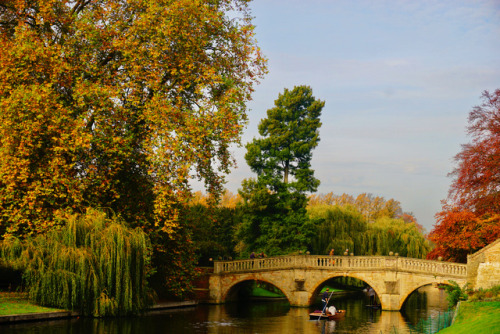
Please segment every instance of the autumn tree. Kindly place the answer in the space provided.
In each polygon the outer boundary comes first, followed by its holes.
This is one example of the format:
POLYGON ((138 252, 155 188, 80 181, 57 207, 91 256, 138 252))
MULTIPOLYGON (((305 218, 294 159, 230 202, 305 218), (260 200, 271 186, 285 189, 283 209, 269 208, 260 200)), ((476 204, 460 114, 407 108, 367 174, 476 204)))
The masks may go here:
POLYGON ((246 213, 246 218, 241 227, 240 234, 250 248, 261 248, 270 253, 278 254, 304 247, 308 236, 311 232, 307 219, 305 207, 307 203, 306 192, 315 192, 320 182, 314 176, 314 172, 311 168, 312 151, 319 142, 320 117, 324 102, 317 99, 312 95, 312 89, 308 86, 298 86, 291 90, 285 89, 275 102, 275 107, 267 111, 267 118, 261 120, 259 127, 260 138, 256 138, 246 145, 247 151, 245 158, 252 171, 257 174, 257 180, 245 180, 240 191, 246 213))
POLYGON ((120 215, 131 225, 143 228, 159 248, 181 235, 178 217, 179 205, 190 197, 190 178, 203 179, 208 193, 221 193, 224 175, 234 163, 228 147, 238 142, 247 116, 246 102, 250 99, 254 86, 265 71, 265 62, 255 42, 247 0, 119 1, 115 0, 73 1, 66 0, 28 1, 7 0, 0 3, 0 148, 0 202, 2 234, 21 236, 42 233, 57 223, 55 216, 85 211, 86 207, 104 207, 120 215))
POLYGON ((462 151, 454 157, 458 165, 451 174, 454 178, 453 182, 450 188, 450 200, 458 206, 471 210, 478 214, 489 212, 500 213, 500 88, 493 93, 486 91, 482 94, 483 105, 474 107, 469 116, 468 134, 472 137, 472 141, 462 146, 462 151))
POLYGON ((468 255, 486 246, 500 237, 500 214, 487 214, 480 216, 469 210, 456 208, 444 207, 443 210, 436 215, 437 222, 430 234, 429 238, 436 243, 436 247, 428 254, 428 258, 434 259, 440 257, 450 261, 466 263, 468 255))
POLYGON ((466 261, 466 255, 476 251, 500 237, 500 225, 498 220, 500 215, 500 88, 493 93, 486 91, 482 94, 482 104, 473 108, 469 115, 467 130, 473 141, 462 146, 462 150, 455 157, 457 166, 450 175, 454 178, 449 192, 448 201, 444 203, 442 211, 436 215, 437 223, 429 236, 436 244, 436 249, 429 255, 430 259, 439 256, 449 259, 462 262, 466 261))

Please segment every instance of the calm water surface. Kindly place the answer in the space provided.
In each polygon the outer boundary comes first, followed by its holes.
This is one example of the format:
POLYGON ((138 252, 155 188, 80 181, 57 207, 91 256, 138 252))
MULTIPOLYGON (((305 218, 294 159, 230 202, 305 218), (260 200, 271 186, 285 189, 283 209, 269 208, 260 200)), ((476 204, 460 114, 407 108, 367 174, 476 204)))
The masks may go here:
POLYGON ((222 305, 200 305, 196 307, 174 310, 137 317, 131 317, 115 319, 90 319, 84 318, 0 326, 0 333, 53 334, 71 333, 78 334, 141 334, 174 333, 186 334, 203 333, 302 333, 306 334, 319 333, 390 333, 397 329, 398 333, 408 333, 418 321, 431 315, 436 315, 447 309, 446 295, 444 291, 429 286, 420 289, 409 297, 402 312, 395 312, 372 310, 365 307, 367 300, 365 296, 338 297, 332 302, 337 308, 347 310, 346 318, 336 321, 310 321, 308 313, 320 306, 314 306, 309 309, 303 308, 291 308, 287 302, 238 302, 222 305))

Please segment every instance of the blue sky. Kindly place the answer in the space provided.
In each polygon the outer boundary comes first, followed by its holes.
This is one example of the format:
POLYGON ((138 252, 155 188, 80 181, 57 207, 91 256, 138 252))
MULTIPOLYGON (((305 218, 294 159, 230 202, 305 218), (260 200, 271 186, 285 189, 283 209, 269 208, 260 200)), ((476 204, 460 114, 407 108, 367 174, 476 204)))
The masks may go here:
MULTIPOLYGON (((258 43, 268 60, 269 72, 257 87, 250 105, 249 122, 242 139, 243 144, 258 136, 257 125, 283 89, 305 84, 311 86, 316 97, 326 102, 322 115, 321 141, 314 151, 312 164, 316 177, 322 182, 317 193, 349 194, 355 196, 364 192, 400 201, 404 211, 413 212, 419 222, 429 231, 435 222, 434 216, 441 208, 440 201, 446 198, 451 180, 447 175, 454 167, 453 157, 469 139, 466 134, 467 116, 472 107, 479 104, 482 91, 500 88, 500 1, 461 1, 432 1, 254 0, 251 4, 258 43)), ((235 193, 244 178, 255 177, 244 160, 245 148, 234 148, 238 167, 227 178, 227 188, 235 193)))

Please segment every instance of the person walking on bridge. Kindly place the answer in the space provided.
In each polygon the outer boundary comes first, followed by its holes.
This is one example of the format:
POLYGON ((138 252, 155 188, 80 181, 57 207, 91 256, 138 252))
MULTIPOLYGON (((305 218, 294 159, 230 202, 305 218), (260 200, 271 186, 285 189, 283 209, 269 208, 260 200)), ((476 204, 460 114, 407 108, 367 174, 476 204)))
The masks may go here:
MULTIPOLYGON (((329 253, 329 256, 333 257, 334 255, 334 249, 332 248, 329 253)), ((330 262, 333 266, 335 264, 335 260, 333 258, 332 260, 331 258, 330 262)))

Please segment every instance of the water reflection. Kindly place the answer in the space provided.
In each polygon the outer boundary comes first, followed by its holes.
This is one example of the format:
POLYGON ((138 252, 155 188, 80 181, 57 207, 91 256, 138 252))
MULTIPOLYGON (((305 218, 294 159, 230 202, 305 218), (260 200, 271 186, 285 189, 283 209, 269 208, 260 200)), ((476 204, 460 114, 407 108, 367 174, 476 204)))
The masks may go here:
POLYGON ((196 307, 151 314, 141 317, 131 317, 115 319, 76 319, 0 326, 0 333, 5 334, 17 333, 62 334, 140 334, 171 333, 189 334, 208 333, 302 333, 306 334, 349 333, 390 333, 397 329, 398 333, 410 333, 410 329, 421 319, 445 310, 447 305, 445 292, 429 286, 420 289, 408 299, 402 312, 394 312, 375 310, 365 307, 368 299, 363 295, 335 298, 333 302, 337 308, 347 310, 346 318, 336 321, 309 321, 309 312, 315 309, 315 305, 311 309, 299 308, 291 308, 287 302, 258 303, 238 302, 222 305, 200 305, 196 307))

